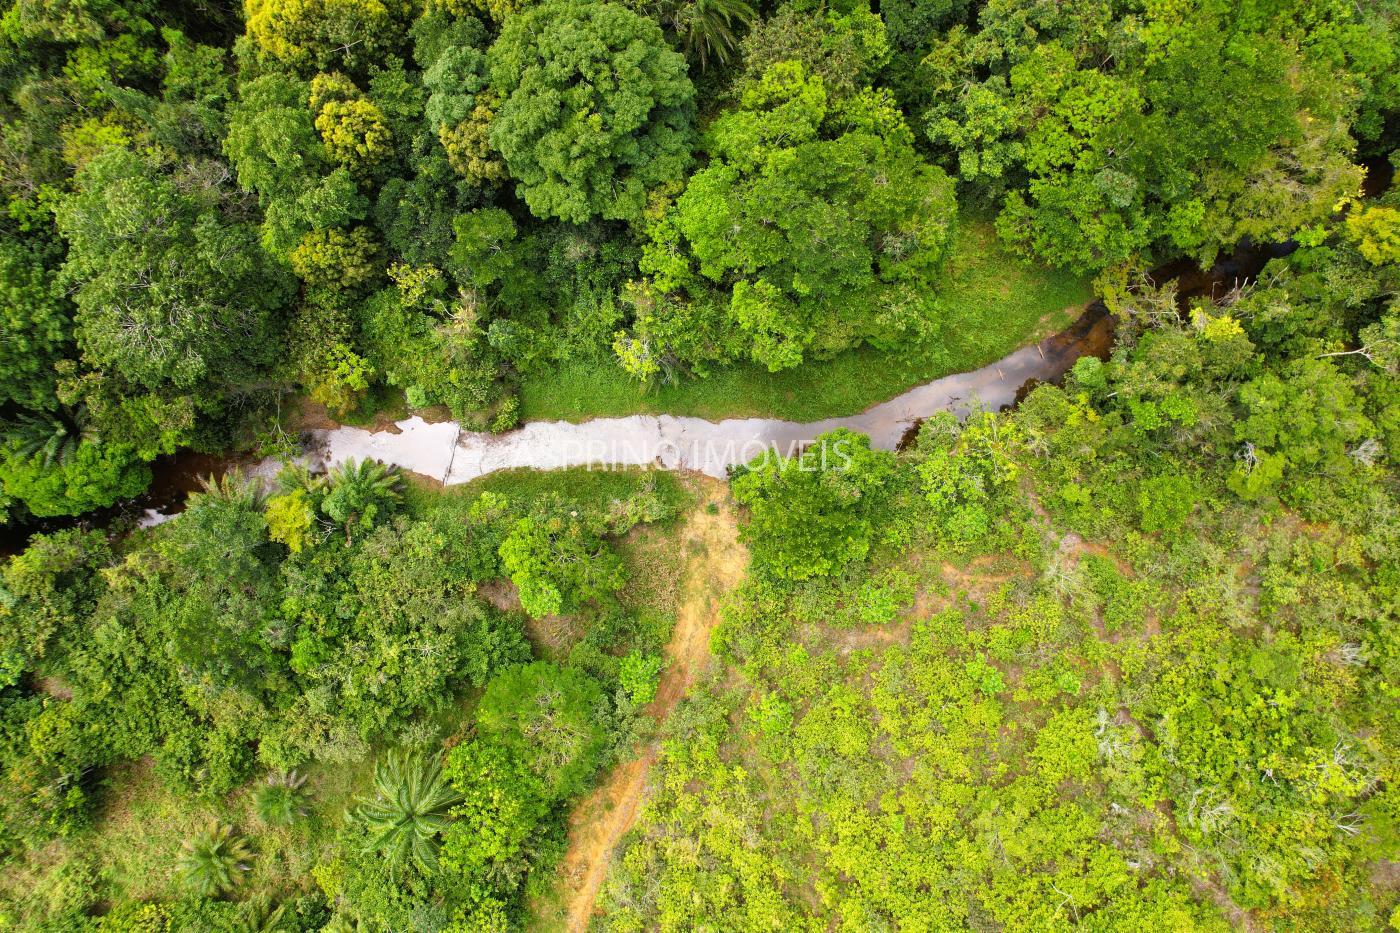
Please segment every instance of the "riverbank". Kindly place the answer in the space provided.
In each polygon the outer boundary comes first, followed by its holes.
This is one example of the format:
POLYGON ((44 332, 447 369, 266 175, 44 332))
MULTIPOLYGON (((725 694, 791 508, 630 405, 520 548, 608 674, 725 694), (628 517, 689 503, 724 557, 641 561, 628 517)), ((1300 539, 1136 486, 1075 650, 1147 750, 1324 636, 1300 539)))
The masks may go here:
MULTIPOLYGON (((1112 345, 1113 321, 1099 303, 1068 317, 1068 326, 980 368, 925 382, 850 415, 811 420, 768 418, 727 418, 715 420, 681 414, 598 416, 584 421, 531 421, 505 434, 467 431, 456 421, 429 419, 417 414, 396 421, 380 416, 364 427, 334 422, 321 410, 290 429, 303 448, 296 459, 318 473, 350 460, 376 459, 435 484, 454 486, 513 469, 555 470, 572 467, 651 467, 698 472, 716 479, 726 478, 729 469, 774 448, 788 454, 823 433, 843 427, 869 435, 875 448, 894 450, 910 430, 934 411, 950 410, 962 416, 977 407, 995 410, 1012 405, 1030 383, 1058 380, 1081 354, 1106 355, 1112 345)), ((223 457, 184 451, 154 464, 152 485, 144 495, 89 515, 10 527, 0 546, 11 554, 19 552, 31 534, 77 524, 121 530, 155 526, 182 512, 186 497, 208 478, 234 470, 270 482, 280 470, 285 458, 237 454, 223 457)))
POLYGON ((1028 384, 1058 380, 1084 353, 1106 356, 1112 344, 1113 320, 1101 304, 1094 304, 1068 328, 979 369, 934 380, 853 415, 809 421, 754 418, 713 420, 671 414, 597 418, 582 423, 534 421, 503 435, 466 431, 454 422, 430 422, 416 416, 397 422, 391 430, 368 430, 349 425, 305 431, 307 465, 320 471, 351 460, 373 459, 452 486, 501 471, 525 468, 546 470, 594 465, 656 467, 697 472, 722 480, 731 467, 747 463, 770 448, 789 456, 822 434, 842 428, 868 435, 876 449, 894 450, 923 419, 941 410, 964 416, 977 409, 997 410, 1011 406, 1028 384))
MULTIPOLYGON (((531 421, 505 434, 466 431, 443 411, 431 410, 397 420, 384 412, 362 426, 336 423, 322 409, 298 415, 289 430, 302 443, 301 462, 318 471, 353 459, 373 459, 399 467, 430 485, 454 486, 510 471, 602 466, 689 470, 717 478, 770 448, 787 453, 827 431, 843 427, 869 435, 876 448, 894 450, 931 413, 946 409, 962 416, 977 407, 994 410, 1014 405, 1036 383, 1059 380, 1079 356, 1089 354, 1105 359, 1113 346, 1115 321, 1100 301, 1086 307, 1062 309, 1069 325, 979 368, 924 382, 849 415, 814 419, 746 418, 709 419, 684 413, 684 404, 671 413, 592 417, 584 420, 531 421)), ((281 458, 213 457, 184 452, 158 461, 152 486, 145 495, 89 516, 9 529, 0 549, 17 552, 31 533, 76 524, 111 527, 150 527, 178 514, 189 491, 198 487, 204 477, 237 469, 269 480, 281 469, 281 458)), ((1175 281, 1183 314, 1190 297, 1221 293, 1253 279, 1270 259, 1289 253, 1293 244, 1259 245, 1246 243, 1206 271, 1184 261, 1156 269, 1151 277, 1158 282, 1175 281)), ((873 364, 861 374, 877 382, 892 378, 873 364)), ((806 409, 838 408, 837 401, 808 400, 806 409)), ((852 364, 836 361, 814 367, 852 364)), ((860 354, 842 355, 847 362, 860 354)))
POLYGON ((773 418, 792 421, 809 421, 854 414, 929 381, 982 366, 1066 327, 1093 297, 1090 281, 1074 274, 1024 262, 1000 242, 990 220, 970 219, 961 222, 939 288, 947 311, 937 333, 923 348, 882 351, 867 347, 842 353, 832 360, 806 362, 794 370, 772 373, 754 364, 738 364, 720 369, 705 378, 686 379, 675 385, 644 386, 623 374, 612 361, 570 363, 526 376, 520 388, 522 417, 526 421, 582 421, 590 418, 666 414, 716 420, 731 418, 773 418))

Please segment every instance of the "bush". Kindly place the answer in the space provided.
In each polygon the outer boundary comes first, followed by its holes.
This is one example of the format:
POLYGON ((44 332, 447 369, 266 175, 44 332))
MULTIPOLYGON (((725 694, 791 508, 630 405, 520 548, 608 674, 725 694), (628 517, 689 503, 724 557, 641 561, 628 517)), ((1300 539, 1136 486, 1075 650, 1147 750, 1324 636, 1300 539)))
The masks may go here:
POLYGON ((833 574, 846 564, 864 559, 869 550, 882 504, 881 494, 894 474, 894 456, 870 449, 868 437, 841 429, 817 437, 812 446, 792 458, 771 450, 736 472, 730 484, 736 501, 748 507, 747 519, 741 526, 741 538, 750 545, 756 567, 779 578, 794 581, 833 574))
POLYGON ((645 654, 635 650, 622 658, 618 674, 620 685, 632 703, 637 706, 643 706, 655 699, 661 673, 666 665, 665 657, 655 654, 645 654))

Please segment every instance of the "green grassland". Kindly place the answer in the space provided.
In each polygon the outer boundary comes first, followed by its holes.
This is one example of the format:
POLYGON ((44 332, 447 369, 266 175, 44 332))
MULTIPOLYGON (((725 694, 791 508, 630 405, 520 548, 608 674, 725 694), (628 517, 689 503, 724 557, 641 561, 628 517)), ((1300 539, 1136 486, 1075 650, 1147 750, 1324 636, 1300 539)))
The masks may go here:
POLYGON ((614 502, 626 501, 642 492, 654 492, 668 509, 684 509, 689 503, 689 494, 680 480, 672 473, 644 468, 599 468, 576 467, 556 470, 539 470, 524 468, 497 471, 460 485, 445 488, 410 486, 406 492, 411 512, 421 515, 434 508, 453 508, 467 505, 486 492, 527 503, 552 494, 566 498, 582 506, 606 511, 614 502))

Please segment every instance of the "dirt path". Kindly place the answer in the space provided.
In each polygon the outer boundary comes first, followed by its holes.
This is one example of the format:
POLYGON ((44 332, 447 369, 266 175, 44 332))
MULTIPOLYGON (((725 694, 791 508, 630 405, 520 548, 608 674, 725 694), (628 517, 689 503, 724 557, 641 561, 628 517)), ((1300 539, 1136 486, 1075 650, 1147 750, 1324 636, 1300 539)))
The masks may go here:
MULTIPOLYGON (((677 543, 686 561, 672 637, 666 649, 668 665, 661 679, 655 701, 646 709, 648 714, 661 723, 679 702, 709 659, 709 640, 723 595, 742 579, 748 556, 737 540, 736 521, 725 483, 705 479, 701 484, 702 500, 678 533, 677 543)), ((644 748, 638 757, 614 767, 598 788, 575 808, 570 820, 568 849, 558 871, 563 894, 564 928, 572 933, 586 930, 615 849, 633 823, 646 794, 648 776, 660 750, 654 741, 644 748)))

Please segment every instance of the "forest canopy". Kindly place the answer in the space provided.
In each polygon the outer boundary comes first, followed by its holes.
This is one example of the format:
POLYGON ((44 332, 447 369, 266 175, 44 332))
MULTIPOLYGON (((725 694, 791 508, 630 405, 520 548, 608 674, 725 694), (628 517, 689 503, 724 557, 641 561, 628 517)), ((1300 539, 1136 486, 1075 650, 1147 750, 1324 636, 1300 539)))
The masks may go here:
MULTIPOLYGON (((385 405, 442 406, 472 426, 503 431, 519 419, 518 390, 555 370, 616 372, 639 385, 695 383, 736 366, 788 372, 865 347, 940 368, 987 361, 947 349, 961 339, 971 312, 950 299, 950 281, 978 257, 953 254, 958 231, 992 219, 1009 250, 1119 288, 1137 271, 1187 256, 1206 267, 1244 240, 1281 241, 1325 222, 1391 149, 1395 92, 1392 10, 1341 3, 1147 5, 908 2, 877 11, 847 2, 606 2, 472 3, 465 0, 251 0, 243 7, 93 0, 57 5, 18 0, 3 10, 0 131, 6 356, 0 485, 18 518, 78 514, 133 494, 152 459, 188 447, 210 451, 257 442, 290 394, 311 399, 339 418, 385 405)), ((1384 212, 1364 220, 1386 243, 1384 212)))
POLYGON ((1395 0, 1089 0, 0 0, 0 929, 29 933, 602 930, 1378 930, 1400 928, 1396 772, 1400 581, 1400 7, 1395 0), (803 444, 733 465, 725 479, 653 469, 494 472, 463 487, 307 444, 323 430, 413 423, 490 445, 529 418, 645 413, 815 421, 854 413, 940 376, 982 368, 1006 384, 1004 411, 961 395, 874 440, 828 419, 803 444), (170 517, 140 497, 192 463, 206 474, 170 517), (1062 352, 1018 391, 998 358, 1062 352))

